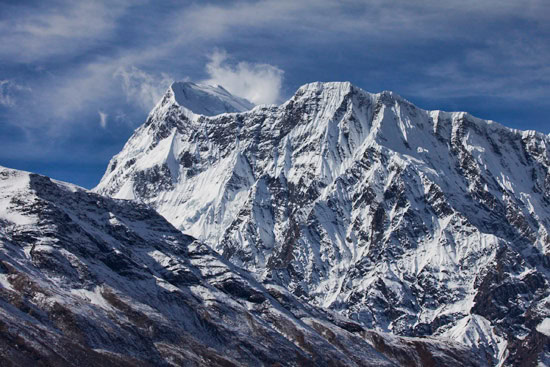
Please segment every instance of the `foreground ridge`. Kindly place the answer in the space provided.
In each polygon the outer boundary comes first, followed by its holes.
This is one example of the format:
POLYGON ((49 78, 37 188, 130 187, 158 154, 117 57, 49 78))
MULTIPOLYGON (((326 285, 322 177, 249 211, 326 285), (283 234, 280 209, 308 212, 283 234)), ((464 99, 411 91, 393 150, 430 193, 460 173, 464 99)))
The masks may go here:
POLYGON ((465 346, 449 341, 413 338, 397 338, 392 335, 370 331, 336 314, 303 303, 278 285, 257 283, 248 273, 233 266, 205 245, 177 230, 153 210, 141 204, 102 197, 75 186, 51 180, 46 177, 0 167, 0 330, 0 358, 3 366, 29 366, 37 364, 48 366, 233 366, 252 365, 319 366, 420 366, 431 364, 454 366, 483 366, 465 346))
POLYGON ((491 364, 532 365, 549 360, 548 344, 550 249, 550 136, 532 131, 519 131, 463 113, 422 110, 392 92, 369 93, 348 83, 308 83, 281 106, 260 106, 240 113, 203 116, 164 98, 110 164, 96 191, 117 198, 133 199, 150 205, 178 228, 209 244, 233 263, 251 271, 258 280, 274 282, 315 305, 340 312, 364 326, 399 335, 449 337, 463 342, 491 364))

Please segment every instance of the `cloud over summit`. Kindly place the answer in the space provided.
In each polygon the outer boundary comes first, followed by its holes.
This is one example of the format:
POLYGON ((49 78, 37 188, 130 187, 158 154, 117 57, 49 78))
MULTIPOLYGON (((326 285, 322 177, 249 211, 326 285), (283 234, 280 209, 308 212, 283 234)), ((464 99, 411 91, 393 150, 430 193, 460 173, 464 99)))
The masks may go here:
POLYGON ((210 60, 206 66, 206 70, 210 78, 202 83, 213 85, 219 84, 237 96, 243 97, 256 104, 274 104, 280 102, 280 95, 284 72, 277 67, 269 64, 261 63, 251 63, 244 61, 232 64, 226 52, 217 50, 210 55, 210 60))

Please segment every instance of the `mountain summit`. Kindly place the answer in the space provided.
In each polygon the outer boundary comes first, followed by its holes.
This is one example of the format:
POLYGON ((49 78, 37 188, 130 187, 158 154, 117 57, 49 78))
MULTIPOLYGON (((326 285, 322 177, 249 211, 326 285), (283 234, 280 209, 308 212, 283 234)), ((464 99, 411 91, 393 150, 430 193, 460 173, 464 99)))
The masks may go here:
POLYGON ((313 83, 302 86, 291 99, 279 106, 259 106, 251 110, 232 114, 188 113, 170 90, 111 162, 96 192, 117 198, 132 199, 151 205, 176 227, 210 244, 228 260, 253 272, 259 280, 277 284, 315 305, 337 311, 365 326, 400 335, 454 338, 474 349, 489 364, 519 365, 550 359, 548 323, 550 319, 550 136, 536 132, 516 130, 460 112, 424 111, 392 92, 369 93, 348 83, 313 83))
POLYGON ((172 103, 176 104, 187 109, 196 114, 211 116, 225 113, 242 112, 253 108, 254 104, 245 99, 233 95, 221 86, 214 86, 198 84, 191 82, 174 82, 170 87, 164 98, 170 99, 172 103))

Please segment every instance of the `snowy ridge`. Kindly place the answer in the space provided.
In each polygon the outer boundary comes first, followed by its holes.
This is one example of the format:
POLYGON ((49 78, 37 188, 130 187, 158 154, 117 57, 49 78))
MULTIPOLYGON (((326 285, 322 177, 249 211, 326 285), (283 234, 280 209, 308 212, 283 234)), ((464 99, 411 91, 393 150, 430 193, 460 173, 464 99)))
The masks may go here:
POLYGON ((550 137, 541 133, 515 130, 459 112, 425 111, 391 92, 368 93, 348 83, 308 83, 282 106, 265 106, 237 114, 213 116, 188 116, 170 103, 154 110, 118 155, 113 158, 96 192, 119 198, 133 198, 152 206, 175 226, 208 243, 234 263, 253 272, 259 279, 275 282, 316 305, 338 311, 364 325, 400 335, 452 335, 483 351, 490 364, 514 365, 527 352, 520 341, 541 338, 535 326, 542 322, 540 304, 549 291, 550 211, 550 137), (157 158, 156 151, 170 145, 170 153, 157 158), (166 163, 169 155, 178 166, 166 163))
POLYGON ((245 365, 332 366, 422 366, 432 363, 449 366, 488 366, 477 361, 468 348, 457 343, 432 339, 404 338, 367 330, 351 320, 301 302, 280 286, 255 282, 250 274, 232 265, 203 244, 181 233, 153 210, 135 202, 105 198, 74 186, 50 180, 46 177, 0 167, 0 186, 5 210, 0 213, 0 357, 3 365, 32 366, 38 364, 48 366, 240 366, 245 365))

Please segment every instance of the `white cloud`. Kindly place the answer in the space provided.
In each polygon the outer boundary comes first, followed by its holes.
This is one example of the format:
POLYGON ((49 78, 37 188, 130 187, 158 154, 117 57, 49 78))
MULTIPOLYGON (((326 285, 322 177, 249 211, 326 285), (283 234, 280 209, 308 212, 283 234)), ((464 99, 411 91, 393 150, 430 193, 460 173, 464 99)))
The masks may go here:
POLYGON ((0 104, 8 107, 12 107, 15 103, 14 99, 11 94, 10 90, 12 87, 12 83, 8 80, 1 80, 0 83, 0 104))
POLYGON ((509 98, 521 101, 529 100, 534 101, 538 99, 546 93, 550 84, 550 67, 545 61, 550 58, 550 52, 540 40, 525 40, 521 38, 510 36, 505 42, 501 40, 486 42, 485 48, 465 51, 465 57, 452 60, 446 60, 426 65, 424 72, 426 78, 420 79, 408 86, 408 93, 428 98, 449 98, 487 96, 509 98))
POLYGON ((17 6, 6 9, 7 16, 0 20, 0 55, 8 57, 13 61, 26 62, 34 62, 53 56, 77 54, 89 48, 95 47, 97 43, 112 36, 116 26, 118 18, 123 15, 129 4, 124 1, 109 2, 103 1, 80 2, 72 1, 61 1, 54 5, 17 6))
POLYGON ((30 88, 25 87, 18 84, 10 80, 0 80, 0 105, 8 107, 14 107, 16 104, 16 99, 15 94, 22 91, 30 91, 30 88))
POLYGON ((210 61, 206 66, 206 70, 210 78, 203 82, 212 85, 218 84, 221 85, 235 95, 245 98, 256 104, 270 104, 279 102, 282 81, 284 72, 275 66, 268 64, 254 63, 250 63, 242 61, 234 65, 229 64, 227 54, 223 51, 215 51, 210 57, 210 61))
POLYGON ((121 93, 120 82, 112 77, 119 65, 107 62, 87 64, 64 73, 50 74, 44 77, 33 80, 32 95, 21 91, 16 94, 14 88, 10 89, 17 98, 15 107, 11 109, 13 114, 10 120, 17 121, 17 126, 31 134, 36 134, 42 137, 45 132, 52 137, 62 136, 71 132, 70 126, 87 122, 87 118, 97 114, 98 107, 107 113, 103 108, 111 108, 111 101, 117 101, 121 93))
POLYGON ((43 81, 41 87, 37 91, 35 95, 36 99, 34 103, 38 109, 42 109, 47 105, 52 117, 55 117, 54 124, 60 126, 66 122, 75 121, 74 117, 90 106, 107 97, 113 94, 113 74, 117 66, 110 63, 90 63, 65 74, 61 74, 43 81))
POLYGON ((512 18, 522 19, 527 22, 545 24, 550 18, 550 6, 547 0, 512 0, 504 2, 493 0, 450 0, 446 1, 426 0, 419 1, 349 0, 344 1, 322 0, 261 0, 252 2, 223 2, 219 4, 195 6, 181 10, 178 16, 174 17, 170 28, 174 33, 174 37, 184 40, 195 39, 205 40, 234 37, 236 33, 242 32, 252 38, 262 30, 269 30, 270 34, 276 35, 281 32, 290 43, 300 40, 306 40, 312 43, 341 41, 341 37, 351 37, 360 39, 366 36, 374 36, 379 39, 403 42, 416 39, 434 39, 479 38, 480 30, 486 30, 487 22, 512 18))
MULTIPOLYGON (((106 115, 105 126, 124 122, 129 125, 135 121, 128 122, 128 118, 123 119, 117 118, 117 112, 113 108, 127 108, 135 111, 136 107, 145 112, 149 112, 162 95, 172 80, 165 74, 149 74, 135 67, 120 64, 127 60, 111 59, 104 59, 99 62, 85 64, 65 73, 51 74, 41 79, 33 80, 32 98, 25 95, 28 88, 19 85, 10 80, 0 80, 0 104, 11 108, 13 115, 11 120, 18 121, 17 126, 33 134, 40 129, 40 134, 46 133, 55 138, 71 132, 68 127, 85 122, 98 124, 98 109, 106 115), (82 116, 90 117, 96 115, 95 120, 83 120, 82 116), (124 104, 124 99, 129 100, 129 105, 124 104)), ((100 127, 102 125, 101 114, 99 116, 100 127)))
POLYGON ((105 113, 101 111, 98 111, 98 112, 100 119, 100 125, 104 130, 107 126, 107 121, 108 115, 105 113))
POLYGON ((136 103, 145 110, 148 111, 158 102, 173 80, 167 73, 161 73, 156 75, 150 74, 134 66, 127 67, 121 67, 115 72, 115 76, 120 78, 122 82, 122 86, 128 101, 136 103))

